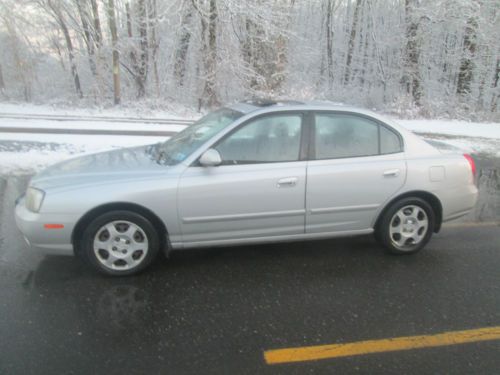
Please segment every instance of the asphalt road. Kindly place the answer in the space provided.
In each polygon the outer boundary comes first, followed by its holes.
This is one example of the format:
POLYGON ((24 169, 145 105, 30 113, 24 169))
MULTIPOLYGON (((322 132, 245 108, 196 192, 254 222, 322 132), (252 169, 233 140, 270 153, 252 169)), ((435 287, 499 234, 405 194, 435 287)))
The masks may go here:
POLYGON ((440 373, 463 374, 497 374, 500 367, 500 341, 475 342, 469 344, 365 355, 291 364, 267 365, 262 354, 270 349, 350 342, 500 326, 500 160, 482 157, 479 161, 481 194, 476 211, 463 222, 444 227, 423 251, 413 256, 389 256, 369 237, 249 247, 219 248, 174 253, 168 261, 160 258, 149 272, 130 278, 109 278, 95 275, 72 257, 43 257, 29 250, 15 227, 13 216, 13 201, 24 189, 29 176, 0 176, 0 374, 299 374, 310 373, 423 374, 440 373))

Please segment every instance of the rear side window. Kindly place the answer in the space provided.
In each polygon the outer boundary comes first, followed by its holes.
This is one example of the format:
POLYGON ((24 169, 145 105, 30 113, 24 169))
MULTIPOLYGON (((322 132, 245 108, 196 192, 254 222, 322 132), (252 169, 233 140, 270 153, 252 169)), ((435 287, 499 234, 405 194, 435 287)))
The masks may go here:
POLYGON ((402 151, 402 145, 401 140, 398 134, 386 127, 373 120, 363 117, 349 114, 331 113, 320 113, 315 115, 315 135, 314 139, 315 155, 316 160, 355 157, 369 156, 394 153, 402 151))
POLYGON ((339 114, 317 114, 315 117, 315 143, 316 159, 328 159, 376 155, 379 153, 378 129, 379 125, 377 123, 361 117, 339 114))

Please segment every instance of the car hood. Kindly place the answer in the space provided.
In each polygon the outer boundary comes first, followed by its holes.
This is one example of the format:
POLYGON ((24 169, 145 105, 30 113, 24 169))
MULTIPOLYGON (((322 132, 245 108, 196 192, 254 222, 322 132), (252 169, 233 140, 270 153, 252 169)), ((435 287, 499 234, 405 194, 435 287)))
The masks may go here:
POLYGON ((164 176, 171 168, 159 162, 156 156, 156 145, 138 147, 121 149, 87 155, 67 160, 54 165, 44 170, 31 179, 31 185, 44 189, 56 187, 65 187, 69 185, 80 185, 90 184, 95 185, 120 180, 138 179, 149 178, 160 175, 164 176))

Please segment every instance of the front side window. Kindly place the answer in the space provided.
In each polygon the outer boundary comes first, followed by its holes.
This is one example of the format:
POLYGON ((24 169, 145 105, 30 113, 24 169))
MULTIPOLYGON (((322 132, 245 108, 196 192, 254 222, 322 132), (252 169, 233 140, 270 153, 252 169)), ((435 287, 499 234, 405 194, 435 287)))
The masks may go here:
POLYGON ((315 117, 315 137, 314 142, 316 155, 316 159, 328 159, 367 156, 379 154, 379 125, 375 122, 361 117, 341 114, 317 114, 315 117))
POLYGON ((301 127, 302 119, 301 115, 273 115, 271 116, 261 117, 246 124, 229 135, 214 147, 220 154, 225 165, 238 164, 263 163, 295 161, 299 160, 300 147, 301 141, 301 127))

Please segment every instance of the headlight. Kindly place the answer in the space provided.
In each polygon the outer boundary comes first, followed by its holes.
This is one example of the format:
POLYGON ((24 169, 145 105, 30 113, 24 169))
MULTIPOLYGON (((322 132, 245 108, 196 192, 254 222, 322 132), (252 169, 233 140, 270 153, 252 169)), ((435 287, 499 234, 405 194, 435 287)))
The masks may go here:
POLYGON ((33 212, 37 212, 40 210, 45 194, 45 192, 41 190, 31 187, 30 186, 27 190, 26 195, 26 199, 25 204, 27 209, 33 212))

